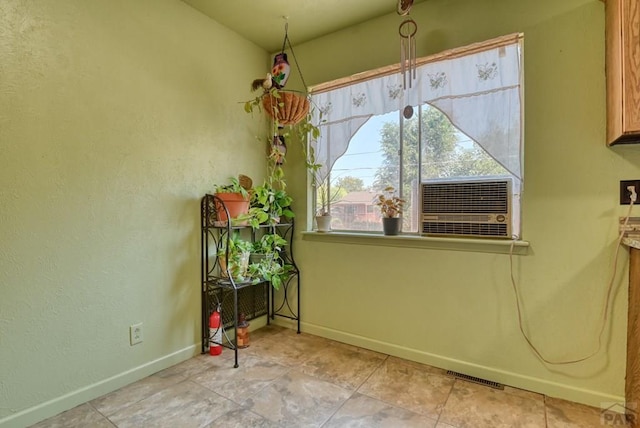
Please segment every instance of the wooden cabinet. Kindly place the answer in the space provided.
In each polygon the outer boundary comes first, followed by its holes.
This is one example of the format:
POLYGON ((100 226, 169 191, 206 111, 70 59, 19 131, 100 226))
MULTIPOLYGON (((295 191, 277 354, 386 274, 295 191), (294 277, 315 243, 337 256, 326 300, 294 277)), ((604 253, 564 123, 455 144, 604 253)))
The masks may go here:
POLYGON ((640 143, 640 0, 607 0, 605 4, 606 16, 606 78, 607 100, 607 145, 626 143, 640 143))
POLYGON ((634 428, 638 426, 638 413, 637 405, 640 401, 640 249, 631 247, 630 252, 629 281, 628 315, 627 338, 627 357, 625 387, 625 400, 627 404, 626 411, 630 422, 630 426, 634 428))

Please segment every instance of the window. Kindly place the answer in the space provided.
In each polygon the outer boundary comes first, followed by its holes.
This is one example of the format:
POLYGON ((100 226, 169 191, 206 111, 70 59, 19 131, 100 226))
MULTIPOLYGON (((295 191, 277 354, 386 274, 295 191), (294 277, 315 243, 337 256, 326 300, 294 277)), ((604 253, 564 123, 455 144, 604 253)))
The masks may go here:
POLYGON ((317 173, 316 201, 332 214, 332 229, 347 231, 382 231, 380 213, 375 204, 375 198, 385 187, 392 186, 407 202, 403 218, 403 233, 421 231, 420 197, 422 184, 442 180, 466 181, 484 177, 509 180, 511 184, 512 216, 512 230, 517 236, 519 229, 519 197, 522 186, 522 77, 521 54, 522 34, 517 34, 419 59, 415 81, 405 87, 397 67, 389 67, 312 88, 312 99, 320 125, 321 137, 312 143, 318 160, 323 166, 317 173))

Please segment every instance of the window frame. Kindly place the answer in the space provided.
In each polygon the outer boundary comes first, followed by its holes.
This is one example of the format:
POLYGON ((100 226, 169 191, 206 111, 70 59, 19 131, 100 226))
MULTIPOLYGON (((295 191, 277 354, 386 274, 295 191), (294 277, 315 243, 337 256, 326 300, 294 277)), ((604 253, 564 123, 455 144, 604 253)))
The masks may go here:
MULTIPOLYGON (((520 50, 518 55, 522 55, 523 33, 516 33, 471 45, 453 49, 433 55, 420 58, 416 60, 418 66, 430 63, 469 55, 517 43, 520 50)), ((310 88, 311 95, 354 85, 361 82, 393 74, 399 73, 400 63, 395 65, 387 66, 317 85, 310 88)), ((518 124, 520 131, 520 148, 519 152, 520 162, 520 172, 523 168, 523 137, 524 133, 523 112, 524 107, 523 103, 524 81, 522 74, 522 60, 520 57, 520 74, 518 87, 520 100, 519 108, 520 120, 518 124)), ((400 137, 399 156, 399 182, 402 184, 405 140, 404 135, 404 119, 400 110, 398 119, 400 137)), ((519 205, 516 209, 518 215, 513 218, 514 223, 517 222, 516 228, 518 235, 521 225, 521 209, 519 205)), ((349 230, 342 230, 338 233, 353 235, 366 234, 372 232, 349 230)), ((315 212, 316 202, 316 193, 312 188, 310 206, 315 212)), ((422 150, 418 150, 419 168, 418 178, 422 176, 422 150)), ((404 235, 415 236, 425 238, 418 227, 417 232, 403 232, 404 235)), ((520 173, 520 177, 516 177, 519 181, 519 191, 517 195, 519 200, 524 176, 520 173)), ((423 104, 432 104, 425 100, 418 108, 418 118, 423 110, 423 104)), ((441 239, 461 239, 460 237, 448 236, 441 239)), ((422 148, 422 136, 418 135, 418 141, 422 148)), ((327 173, 329 175, 333 165, 332 161, 327 173)), ((519 235, 511 239, 519 241, 519 235)), ((331 150, 331 146, 327 144, 327 151, 331 150)), ((456 122, 450 122, 457 128, 456 122)), ((512 196, 516 196, 514 189, 512 196)), ((402 185, 399 189, 402 193, 402 185)), ((330 189, 331 184, 327 185, 330 189)))

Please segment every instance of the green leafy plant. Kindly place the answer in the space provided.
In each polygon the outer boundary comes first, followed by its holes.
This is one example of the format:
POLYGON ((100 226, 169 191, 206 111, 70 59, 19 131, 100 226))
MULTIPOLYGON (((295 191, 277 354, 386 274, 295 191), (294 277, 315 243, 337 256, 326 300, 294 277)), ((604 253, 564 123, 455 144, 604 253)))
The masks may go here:
POLYGON ((254 188, 249 213, 249 224, 255 228, 262 224, 274 225, 280 222, 283 217, 288 218, 294 218, 294 213, 290 209, 293 199, 288 195, 284 189, 274 187, 271 180, 266 180, 262 185, 254 188))
MULTIPOLYGON (((283 126, 278 120, 277 109, 282 106, 281 102, 272 104, 273 111, 269 115, 274 119, 270 121, 271 126, 268 136, 269 145, 273 135, 281 134, 281 129, 285 129, 282 135, 286 138, 294 137, 300 144, 305 160, 305 166, 311 175, 313 188, 315 189, 317 185, 317 174, 322 165, 317 162, 314 150, 310 142, 318 139, 320 135, 320 127, 316 124, 312 123, 313 110, 313 105, 307 114, 296 124, 283 126)), ((262 101, 265 96, 270 96, 277 100, 281 100, 282 98, 278 89, 274 87, 258 96, 244 103, 244 111, 251 114, 255 111, 261 112, 263 108, 262 101)), ((280 155, 272 150, 269 158, 276 158, 280 155)), ((323 122, 322 115, 320 114, 319 123, 323 122)))
POLYGON ((255 259, 248 267, 249 274, 253 280, 254 284, 265 280, 271 283, 274 289, 278 290, 282 284, 290 275, 293 270, 293 266, 285 262, 281 256, 283 249, 287 245, 287 241, 280 235, 276 233, 266 233, 258 240, 253 243, 252 252, 252 259, 259 254, 259 258, 255 259))
MULTIPOLYGON (((313 143, 320 137, 320 129, 318 124, 313 123, 314 109, 311 105, 308 112, 293 125, 282 125, 278 120, 280 108, 284 107, 284 98, 277 88, 271 88, 253 99, 245 102, 244 107, 246 113, 260 112, 269 105, 272 110, 266 113, 270 116, 270 127, 267 137, 267 143, 270 148, 268 159, 268 185, 261 189, 255 189, 261 196, 253 200, 261 199, 263 206, 259 208, 258 203, 254 203, 250 211, 249 221, 252 227, 257 227, 261 224, 276 224, 280 216, 292 217, 293 211, 286 209, 291 202, 289 197, 284 194, 285 187, 284 174, 280 165, 284 160, 282 154, 277 147, 272 144, 274 135, 280 135, 286 140, 296 140, 300 145, 304 158, 305 166, 311 179, 311 187, 316 200, 320 197, 322 202, 317 214, 328 215, 328 206, 329 200, 328 189, 323 188, 319 174, 322 165, 317 161, 313 143), (270 102, 263 103, 264 97, 269 97, 270 102)), ((320 112, 318 123, 323 123, 322 112, 320 112)))
POLYGON ((294 269, 292 265, 285 263, 279 258, 264 258, 257 263, 252 263, 249 267, 249 271, 254 283, 258 283, 264 280, 269 281, 274 288, 274 289, 279 290, 282 285, 288 278, 290 276, 294 269))
POLYGON ((225 245, 226 241, 222 239, 222 243, 217 252, 218 259, 220 263, 221 273, 222 277, 230 277, 234 280, 239 281, 244 281, 247 276, 247 272, 249 264, 249 258, 252 248, 252 243, 240 238, 238 233, 234 233, 228 240, 228 247, 225 245))
POLYGON ((239 178, 235 177, 231 177, 228 184, 218 184, 214 186, 213 193, 239 193, 243 195, 243 197, 249 197, 249 192, 240 182, 239 178))
POLYGON ((258 240, 253 243, 251 252, 255 254, 279 254, 287 243, 287 241, 280 235, 276 233, 266 233, 258 240))

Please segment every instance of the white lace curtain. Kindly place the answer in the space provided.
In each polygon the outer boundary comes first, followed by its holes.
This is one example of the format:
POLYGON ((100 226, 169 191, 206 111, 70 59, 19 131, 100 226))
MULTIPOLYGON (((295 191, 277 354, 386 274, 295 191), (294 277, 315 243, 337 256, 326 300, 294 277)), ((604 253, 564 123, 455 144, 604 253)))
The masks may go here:
POLYGON ((321 137, 312 143, 318 163, 323 164, 316 179, 321 182, 327 177, 335 161, 346 152, 350 139, 366 121, 373 116, 401 110, 408 105, 415 107, 427 103, 439 109, 446 114, 454 125, 481 146, 491 156, 513 175, 519 185, 522 180, 522 111, 521 107, 522 61, 522 34, 516 34, 418 59, 417 75, 410 88, 403 89, 403 78, 397 65, 384 70, 366 73, 374 77, 356 76, 311 88, 311 99, 314 110, 313 123, 320 123, 321 137), (321 112, 323 122, 319 122, 321 112))

